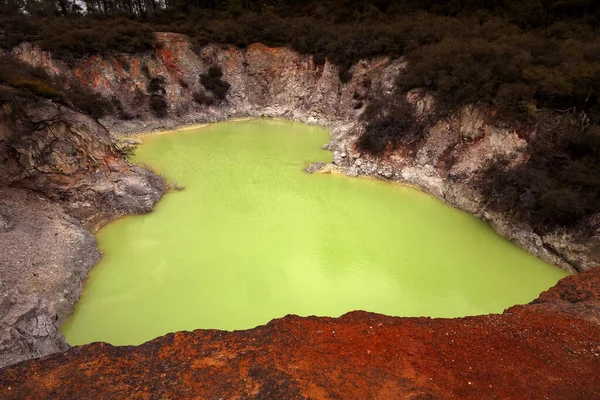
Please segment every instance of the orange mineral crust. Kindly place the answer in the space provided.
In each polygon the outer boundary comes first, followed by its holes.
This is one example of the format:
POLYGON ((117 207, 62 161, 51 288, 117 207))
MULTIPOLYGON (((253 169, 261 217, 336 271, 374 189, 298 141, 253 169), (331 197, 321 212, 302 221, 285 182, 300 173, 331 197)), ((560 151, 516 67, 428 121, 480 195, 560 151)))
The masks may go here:
POLYGON ((64 353, 15 365, 0 372, 0 399, 42 398, 63 399, 135 398, 146 399, 218 398, 313 399, 447 399, 600 399, 600 268, 565 278, 532 304, 512 307, 502 314, 452 319, 401 318, 363 312, 352 312, 339 318, 328 318, 287 316, 251 330, 231 332, 208 330, 170 334, 138 346, 117 347, 99 343, 73 348, 64 353))

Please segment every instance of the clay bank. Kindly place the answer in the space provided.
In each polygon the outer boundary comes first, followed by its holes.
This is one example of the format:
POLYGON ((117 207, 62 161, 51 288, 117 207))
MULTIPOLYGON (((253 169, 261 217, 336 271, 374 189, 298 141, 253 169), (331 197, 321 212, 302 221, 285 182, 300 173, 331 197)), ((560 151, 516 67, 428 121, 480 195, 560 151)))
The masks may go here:
MULTIPOLYGON (((246 49, 211 45, 194 52, 185 36, 165 33, 158 34, 159 45, 152 54, 125 54, 112 58, 91 57, 70 67, 27 43, 12 51, 19 59, 58 75, 71 76, 119 104, 116 113, 98 121, 43 99, 31 100, 0 110, 0 158, 4 167, 0 173, 0 277, 3 287, 0 301, 1 345, 0 362, 4 365, 65 350, 68 346, 59 331, 80 295, 88 270, 101 258, 91 231, 122 215, 149 212, 166 188, 159 176, 125 162, 110 137, 174 128, 182 125, 221 121, 236 117, 282 117, 328 128, 332 138, 325 148, 333 153, 333 163, 318 163, 309 170, 371 176, 416 186, 460 209, 488 221, 497 232, 539 258, 571 272, 590 270, 600 261, 598 234, 566 228, 540 234, 508 213, 491 212, 474 181, 479 171, 496 158, 509 159, 513 166, 525 161, 527 144, 522 131, 489 123, 487 110, 469 107, 428 127, 424 141, 417 147, 401 148, 379 157, 359 153, 354 144, 365 128, 360 116, 371 91, 390 92, 405 65, 402 60, 377 59, 359 62, 351 68, 352 78, 347 84, 339 81, 337 67, 327 62, 316 65, 310 57, 283 48, 271 49, 257 43, 246 49), (230 87, 225 98, 207 102, 197 95, 203 88, 198 76, 217 64, 230 87), (16 107, 27 115, 26 119, 14 117, 16 107)), ((280 392, 284 398, 321 397, 388 398, 392 396, 482 398, 492 396, 517 398, 527 389, 533 398, 542 393, 555 398, 598 398, 598 355, 599 337, 598 298, 591 283, 597 274, 593 271, 565 279, 533 305, 512 308, 504 314, 453 320, 406 319, 359 313, 338 319, 289 317, 254 330, 230 333, 207 331, 170 335, 137 348, 116 348, 100 345, 78 347, 45 360, 27 362, 0 372, 4 396, 67 397, 78 389, 76 370, 86 372, 85 359, 96 376, 124 380, 113 387, 121 393, 167 397, 220 393, 219 385, 229 385, 223 395, 273 398, 280 392), (360 376, 358 387, 374 390, 344 397, 346 384, 360 376), (347 362, 337 358, 353 349, 368 352, 347 362), (379 368, 359 369, 372 354, 379 368), (313 347, 324 358, 317 361, 303 346, 313 347), (201 369, 186 367, 181 354, 192 354, 187 360, 201 369), (377 335, 374 329, 394 326, 386 335, 377 335), (225 374, 238 383, 229 384, 218 374, 225 374), (312 365, 319 365, 319 379, 313 373, 312 365), (200 382, 198 389, 188 385, 190 381, 200 382), (432 370, 442 378, 436 384, 432 370), (50 382, 62 382, 60 389, 50 382), (294 352, 284 355, 291 346, 294 352)), ((407 96, 423 118, 436 108, 431 99, 417 90, 407 96)))

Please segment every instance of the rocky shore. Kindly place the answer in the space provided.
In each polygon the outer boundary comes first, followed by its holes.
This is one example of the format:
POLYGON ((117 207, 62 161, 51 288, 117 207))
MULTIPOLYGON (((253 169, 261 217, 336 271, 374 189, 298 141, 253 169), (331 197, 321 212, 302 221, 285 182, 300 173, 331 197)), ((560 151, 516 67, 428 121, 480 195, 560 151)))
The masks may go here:
MULTIPOLYGON (((475 184, 478 172, 498 157, 509 158, 514 165, 524 161, 528 144, 516 130, 491 124, 485 110, 469 107, 429 128, 424 143, 416 149, 400 149, 377 158, 356 151, 354 143, 365 127, 360 119, 368 93, 390 91, 404 64, 402 60, 374 59, 353 65, 351 82, 341 84, 335 64, 315 64, 312 58, 284 48, 269 48, 257 43, 244 50, 230 46, 209 45, 195 53, 185 35, 158 33, 159 45, 152 53, 119 55, 111 58, 91 57, 72 67, 25 43, 12 51, 19 59, 60 76, 69 76, 118 103, 118 112, 99 121, 41 98, 18 106, 27 118, 15 119, 11 107, 0 109, 0 249, 0 367, 20 361, 63 351, 67 346, 59 330, 80 295, 88 271, 101 257, 91 232, 120 215, 149 212, 166 188, 162 180, 151 172, 128 164, 116 149, 108 132, 114 137, 178 128, 184 125, 222 121, 242 117, 280 117, 330 128, 333 163, 313 166, 310 171, 345 173, 350 176, 364 175, 415 185, 456 207, 488 221, 497 232, 537 256, 572 272, 590 270, 600 262, 600 233, 584 236, 575 229, 538 234, 523 222, 488 209, 475 184), (217 64, 231 87, 226 99, 211 105, 195 103, 194 94, 202 89, 198 76, 217 64), (156 118, 149 105, 149 99, 158 92, 168 106, 166 117, 156 118), (162 83, 158 91, 150 83, 157 79, 162 83)), ((598 343, 596 296, 589 301, 573 301, 513 308, 501 316, 485 316, 453 320, 401 319, 354 312, 341 319, 299 319, 291 316, 252 331, 233 333, 202 331, 167 336, 140 347, 140 352, 169 345, 167 354, 197 343, 199 353, 211 343, 222 346, 250 346, 256 338, 256 353, 279 339, 278 332, 288 332, 299 344, 301 332, 346 329, 356 341, 356 349, 367 348, 366 324, 388 323, 403 340, 420 334, 432 341, 415 342, 407 351, 413 366, 419 349, 441 358, 437 333, 446 326, 466 332, 469 326, 482 331, 470 339, 463 337, 462 359, 472 358, 466 349, 473 345, 474 354, 484 354, 483 341, 508 340, 515 349, 514 385, 518 389, 530 356, 542 351, 548 364, 553 357, 563 357, 564 349, 556 346, 570 336, 584 343, 568 356, 560 368, 574 368, 567 387, 548 383, 548 387, 569 390, 574 382, 584 379, 591 383, 584 394, 597 394, 597 381, 575 365, 597 366, 589 343, 598 343), (545 343, 540 335, 546 329, 557 342, 545 343), (506 335, 493 336, 497 327, 506 326, 506 335), (509 337, 510 331, 520 332, 518 338, 509 337)), ((39 366, 65 361, 63 372, 86 364, 94 374, 109 367, 98 361, 136 353, 137 349, 95 345, 75 349, 37 364, 26 363, 0 373, 6 396, 32 394, 46 384, 32 379, 29 387, 17 375, 32 377, 39 366), (88 365, 78 356, 92 358, 88 365)), ((309 353, 297 347, 284 376, 273 361, 264 360, 256 376, 266 379, 251 389, 238 387, 257 398, 280 390, 308 397, 339 397, 340 393, 322 391, 322 385, 296 390, 287 378, 293 365, 310 365, 309 353)), ((148 365, 147 376, 157 378, 146 386, 168 396, 180 397, 161 378, 167 364, 178 379, 184 379, 182 360, 154 364, 158 353, 149 353, 148 359, 134 358, 113 376, 127 380, 148 365)), ((405 389, 434 399, 467 393, 443 388, 436 394, 426 380, 410 375, 410 368, 406 372, 393 382, 382 378, 372 382, 384 392, 370 397, 385 397, 385 390, 405 389)), ((334 353, 317 369, 338 374, 340 378, 329 377, 331 385, 360 378, 348 371, 361 371, 358 358, 347 369, 334 353)), ((432 101, 417 91, 408 94, 422 116, 432 111, 432 101)), ((378 347, 384 354, 395 348, 389 336, 378 347)), ((401 366, 384 357, 378 361, 389 364, 382 377, 401 366)), ((240 358, 239 378, 253 359, 240 358)), ((198 358, 199 362, 217 368, 223 361, 198 358)), ((54 386, 44 388, 58 397, 69 397, 54 386)), ((66 378, 49 372, 46 382, 66 378)), ((326 355, 331 351, 320 342, 313 342, 326 355)), ((598 273, 582 274, 578 285, 598 273)), ((124 383, 124 390, 147 390, 124 383)), ((548 377, 558 376, 553 366, 548 369, 548 377)), ((509 360, 497 368, 511 369, 509 360)), ((64 390, 79 389, 65 384, 64 390)), ((215 380, 223 379, 216 369, 215 380)))
MULTIPOLYGON (((514 128, 494 125, 489 110, 468 106, 450 117, 439 121, 429 128, 424 142, 417 148, 403 148, 377 158, 356 151, 354 144, 365 127, 360 117, 372 93, 390 93, 406 65, 403 60, 390 60, 384 57, 357 63, 351 68, 352 78, 347 84, 339 81, 337 66, 330 63, 315 64, 311 56, 303 55, 286 48, 271 48, 256 43, 243 50, 232 46, 207 45, 196 53, 184 34, 158 33, 159 46, 150 54, 125 54, 109 58, 94 57, 79 62, 74 69, 27 43, 12 51, 21 60, 59 75, 72 77, 118 103, 120 111, 100 121, 115 136, 128 135, 175 129, 186 125, 215 122, 244 117, 277 117, 323 126, 331 131, 332 142, 326 147, 333 152, 333 166, 326 167, 324 171, 338 171, 350 176, 365 175, 416 186, 440 198, 455 207, 488 221, 498 233, 533 254, 570 272, 584 271, 600 264, 600 232, 583 234, 579 228, 560 229, 544 234, 536 232, 526 223, 505 213, 495 212, 488 208, 476 183, 478 176, 490 163, 499 158, 508 159, 513 166, 526 161, 528 144, 514 128), (219 66, 230 87, 226 100, 207 105, 194 102, 194 94, 205 91, 198 78, 212 66, 219 66), (149 98, 157 93, 162 96, 168 108, 165 117, 156 118, 149 107, 149 98)), ((407 99, 415 105, 420 116, 425 117, 434 112, 435 105, 432 99, 413 90, 407 99)))
POLYGON ((600 268, 582 274, 566 277, 531 304, 513 307, 501 314, 452 319, 400 318, 355 311, 338 318, 327 318, 287 316, 251 330, 230 332, 207 330, 169 334, 138 346, 115 347, 99 343, 73 348, 64 353, 20 364, 0 371, 0 396, 4 399, 42 398, 64 399, 133 398, 178 398, 310 399, 600 399, 600 268))
POLYGON ((149 212, 165 190, 162 179, 149 171, 128 164, 116 150, 106 129, 89 117, 43 99, 21 99, 16 96, 11 105, 0 109, 0 247, 0 367, 31 358, 63 351, 69 347, 59 329, 71 313, 80 295, 88 272, 102 257, 92 232, 107 222, 124 215, 149 212))

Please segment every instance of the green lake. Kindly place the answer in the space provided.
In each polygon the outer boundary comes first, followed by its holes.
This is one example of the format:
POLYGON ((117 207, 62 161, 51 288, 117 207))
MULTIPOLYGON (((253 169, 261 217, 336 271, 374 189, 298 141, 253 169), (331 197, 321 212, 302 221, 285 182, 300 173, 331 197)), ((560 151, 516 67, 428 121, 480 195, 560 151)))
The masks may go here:
POLYGON ((81 298, 71 318, 63 325, 63 333, 72 346, 101 340, 114 344, 138 344, 169 332, 205 328, 231 330, 252 328, 287 314, 337 316, 352 310, 364 310, 398 316, 452 317, 501 312, 507 307, 532 300, 568 273, 535 258, 497 235, 487 224, 413 188, 372 180, 322 174, 310 175, 302 170, 310 162, 331 160, 331 154, 320 147, 330 139, 324 129, 284 121, 254 120, 214 124, 204 128, 146 137, 133 158, 186 189, 167 193, 151 214, 122 218, 98 231, 97 238, 104 257, 90 273, 81 298))

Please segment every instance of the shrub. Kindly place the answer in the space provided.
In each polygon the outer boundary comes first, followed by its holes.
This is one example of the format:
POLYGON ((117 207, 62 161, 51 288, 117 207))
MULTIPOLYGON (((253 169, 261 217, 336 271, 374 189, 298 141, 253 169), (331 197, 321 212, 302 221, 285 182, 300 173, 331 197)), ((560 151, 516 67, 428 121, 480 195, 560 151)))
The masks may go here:
POLYGON ((129 61, 126 57, 120 55, 115 58, 116 60, 122 67, 126 72, 130 72, 131 68, 131 65, 129 61))
POLYGON ((111 101, 74 81, 51 77, 44 71, 38 68, 34 68, 19 61, 10 56, 0 56, 0 83, 28 92, 35 95, 50 99, 88 114, 97 119, 114 111, 114 107, 111 101))
POLYGON ((148 66, 145 64, 144 63, 141 67, 141 71, 143 74, 145 76, 150 79, 151 79, 151 77, 148 66))
POLYGON ((340 82, 344 84, 349 82, 352 78, 352 74, 349 70, 348 66, 341 66, 338 70, 338 77, 340 81, 340 82))
POLYGON ((490 207, 497 210, 515 212, 525 220, 530 221, 536 231, 544 232, 559 226, 572 226, 600 210, 600 129, 596 126, 591 126, 582 134, 581 129, 576 123, 581 117, 572 113, 558 116, 546 112, 539 118, 537 130, 538 134, 530 139, 528 162, 509 169, 507 161, 501 160, 490 166, 481 177, 479 185, 489 202, 490 207))
POLYGON ((227 82, 221 79, 223 75, 220 67, 216 66, 211 66, 208 71, 208 73, 202 74, 199 76, 201 85, 208 91, 212 92, 217 99, 224 100, 230 88, 230 84, 227 82))
POLYGON ((162 77, 152 77, 147 85, 147 89, 151 94, 162 95, 166 94, 166 91, 164 87, 165 81, 166 80, 162 77))
POLYGON ((165 97, 166 93, 164 86, 165 82, 165 78, 158 76, 160 77, 151 77, 147 85, 147 89, 150 95, 149 106, 152 111, 156 117, 163 118, 167 115, 168 105, 165 97))
POLYGON ((76 109, 89 115, 96 119, 98 119, 115 111, 115 106, 110 100, 97 93, 92 92, 90 89, 85 88, 78 84, 72 83, 69 87, 67 85, 66 96, 72 103, 76 109))
POLYGON ((201 105, 206 105, 211 106, 214 102, 214 101, 213 97, 208 95, 204 92, 200 91, 197 91, 193 93, 193 97, 194 101, 201 105))
POLYGON ((426 123, 415 117, 415 113, 414 106, 407 101, 405 93, 397 92, 388 96, 382 96, 368 104, 362 117, 366 122, 365 131, 359 138, 356 144, 359 149, 374 155, 380 155, 386 151, 395 149, 402 145, 410 145, 416 143, 422 139, 425 131, 426 123))
POLYGON ((166 101, 163 96, 153 95, 150 98, 149 104, 150 108, 156 117, 163 118, 167 115, 167 110, 168 106, 166 101))
POLYGON ((223 75, 221 67, 213 65, 214 66, 210 66, 208 70, 208 75, 212 78, 221 78, 223 75))

